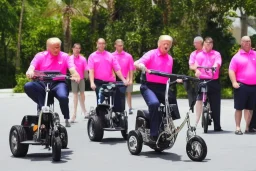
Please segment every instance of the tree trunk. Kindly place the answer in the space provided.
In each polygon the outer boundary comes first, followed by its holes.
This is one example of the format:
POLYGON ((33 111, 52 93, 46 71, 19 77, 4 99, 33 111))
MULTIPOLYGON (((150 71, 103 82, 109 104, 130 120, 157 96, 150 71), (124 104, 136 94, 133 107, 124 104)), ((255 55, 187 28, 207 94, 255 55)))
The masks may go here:
POLYGON ((71 32, 70 19, 69 15, 64 15, 63 19, 63 23, 64 37, 64 52, 69 53, 69 52, 71 48, 71 32))
POLYGON ((239 9, 241 13, 241 39, 243 36, 247 36, 248 32, 248 16, 245 11, 244 13, 243 11, 240 7, 239 9))
POLYGON ((107 3, 108 9, 110 12, 110 17, 111 15, 110 20, 113 21, 115 20, 115 14, 114 1, 116 0, 108 0, 107 3))
POLYGON ((96 8, 98 4, 98 1, 94 1, 92 12, 92 26, 91 24, 92 28, 91 26, 92 30, 93 35, 96 31, 97 29, 97 8, 96 8))
POLYGON ((20 17, 19 26, 18 35, 17 50, 16 60, 15 64, 16 70, 16 74, 20 72, 21 71, 20 62, 20 56, 21 42, 22 26, 23 21, 23 17, 25 5, 25 0, 22 0, 21 9, 20 17))

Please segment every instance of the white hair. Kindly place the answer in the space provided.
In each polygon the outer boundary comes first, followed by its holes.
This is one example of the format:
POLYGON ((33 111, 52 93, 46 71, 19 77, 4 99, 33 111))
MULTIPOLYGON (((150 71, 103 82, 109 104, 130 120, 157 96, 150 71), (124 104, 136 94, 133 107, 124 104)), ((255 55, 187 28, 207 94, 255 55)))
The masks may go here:
POLYGON ((51 37, 53 38, 49 38, 46 43, 46 47, 47 46, 51 44, 55 44, 58 43, 60 46, 61 44, 62 43, 60 39, 56 37, 51 37))
POLYGON ((241 41, 250 41, 252 39, 248 36, 243 36, 241 39, 241 41))
POLYGON ((203 38, 200 36, 198 36, 194 38, 194 42, 198 41, 203 42, 203 38))

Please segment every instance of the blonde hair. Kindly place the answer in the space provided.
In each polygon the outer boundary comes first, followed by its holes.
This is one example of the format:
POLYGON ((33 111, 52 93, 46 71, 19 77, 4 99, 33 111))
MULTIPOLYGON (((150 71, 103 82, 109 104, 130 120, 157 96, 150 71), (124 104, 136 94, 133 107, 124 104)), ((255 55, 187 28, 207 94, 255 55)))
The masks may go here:
POLYGON ((46 43, 47 48, 49 45, 58 43, 60 46, 61 44, 62 43, 60 39, 56 37, 51 37, 53 38, 49 38, 46 43))
POLYGON ((171 36, 167 35, 162 35, 159 37, 158 44, 159 47, 159 43, 164 40, 166 40, 172 42, 173 42, 173 38, 171 36))

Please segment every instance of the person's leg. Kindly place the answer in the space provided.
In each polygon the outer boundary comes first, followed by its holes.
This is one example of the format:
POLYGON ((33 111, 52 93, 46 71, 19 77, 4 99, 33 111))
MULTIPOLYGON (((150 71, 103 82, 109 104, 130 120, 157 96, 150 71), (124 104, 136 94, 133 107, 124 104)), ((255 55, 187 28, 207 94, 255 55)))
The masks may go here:
POLYGON ((244 110, 244 117, 246 124, 246 129, 245 130, 246 132, 249 131, 249 126, 252 118, 253 110, 244 110))
POLYGON ((255 101, 256 91, 255 87, 251 86, 249 87, 248 88, 248 89, 250 93, 250 95, 247 101, 246 108, 245 113, 244 111, 244 116, 246 124, 245 132, 247 133, 251 132, 255 133, 256 131, 252 130, 249 129, 250 124, 252 119, 253 111, 255 105, 255 101))
POLYGON ((129 110, 129 114, 133 114, 132 109, 132 95, 131 94, 133 90, 133 85, 129 85, 127 88, 127 92, 126 90, 127 94, 127 102, 129 110))
POLYGON ((214 130, 217 131, 222 131, 220 121, 221 98, 220 85, 218 81, 216 81, 218 80, 210 82, 210 83, 208 87, 208 94, 210 106, 212 113, 211 115, 213 119, 214 123, 214 130))
POLYGON ((86 117, 87 117, 85 103, 85 80, 84 79, 80 81, 79 85, 80 99, 79 100, 83 115, 86 117))
POLYGON ((71 122, 74 122, 76 118, 77 111, 78 99, 78 83, 76 83, 76 82, 72 80, 71 83, 71 87, 73 95, 73 101, 74 107, 73 111, 74 110, 71 118, 71 122))
POLYGON ((125 110, 125 99, 126 87, 117 87, 116 90, 114 97, 114 111, 117 112, 124 112, 125 110))
POLYGON ((70 116, 69 115, 69 99, 68 95, 69 95, 67 84, 63 82, 59 82, 61 83, 57 83, 52 90, 53 93, 56 98, 58 99, 60 106, 61 111, 64 116, 65 121, 66 125, 66 127, 70 127, 69 121, 68 121, 70 116))
POLYGON ((235 116, 236 130, 238 131, 242 130, 241 129, 240 125, 242 116, 242 110, 236 110, 235 112, 235 116))
POLYGON ((238 89, 234 89, 234 108, 236 109, 235 112, 235 117, 236 129, 235 134, 240 135, 242 135, 240 124, 241 124, 242 112, 245 108, 246 107, 247 95, 246 86, 242 84, 241 84, 239 88, 238 89))
POLYGON ((254 108, 251 121, 249 126, 249 130, 256 130, 256 104, 254 104, 254 108))
POLYGON ((202 100, 197 100, 195 106, 196 111, 195 109, 196 113, 195 124, 195 127, 197 127, 199 121, 203 110, 203 104, 202 100))
POLYGON ((104 97, 99 91, 103 83, 104 84, 106 83, 102 81, 95 81, 96 88, 95 91, 97 99, 97 104, 99 104, 103 102, 104 101, 104 97))
POLYGON ((45 88, 43 84, 44 83, 38 82, 27 82, 24 86, 24 90, 25 92, 28 96, 29 97, 36 103, 37 103, 37 110, 41 110, 42 106, 44 106, 45 94, 45 88))
POLYGON ((160 124, 160 120, 161 118, 159 114, 158 113, 158 108, 160 105, 159 101, 156 96, 154 92, 150 89, 147 86, 147 85, 142 84, 140 88, 141 93, 147 105, 148 105, 150 117, 150 134, 153 140, 154 141, 155 141, 158 135, 158 129, 160 124))

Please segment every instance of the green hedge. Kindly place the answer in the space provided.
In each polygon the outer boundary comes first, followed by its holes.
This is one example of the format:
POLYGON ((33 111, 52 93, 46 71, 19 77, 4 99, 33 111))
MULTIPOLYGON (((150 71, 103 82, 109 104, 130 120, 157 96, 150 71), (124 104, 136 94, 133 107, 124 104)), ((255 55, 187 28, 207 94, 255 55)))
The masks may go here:
POLYGON ((25 74, 19 74, 15 76, 16 81, 17 83, 13 90, 15 94, 16 93, 24 93, 24 85, 31 80, 27 79, 25 74))
MULTIPOLYGON (((27 77, 23 74, 18 74, 20 75, 16 75, 16 80, 17 84, 14 88, 14 93, 23 93, 24 91, 24 87, 25 83, 29 82, 30 80, 26 78, 27 77)), ((173 90, 177 93, 177 98, 187 98, 187 93, 184 88, 182 84, 177 84, 176 89, 173 90)), ((221 97, 224 99, 228 99, 233 98, 233 90, 230 86, 230 88, 226 88, 222 89, 221 93, 221 97)), ((85 89, 87 91, 91 91, 90 84, 89 85, 89 80, 86 80, 86 85, 87 85, 85 89)), ((70 81, 68 81, 69 89, 71 91, 70 81)), ((133 92, 133 94, 140 94, 140 92, 138 90, 137 92, 133 92)))

